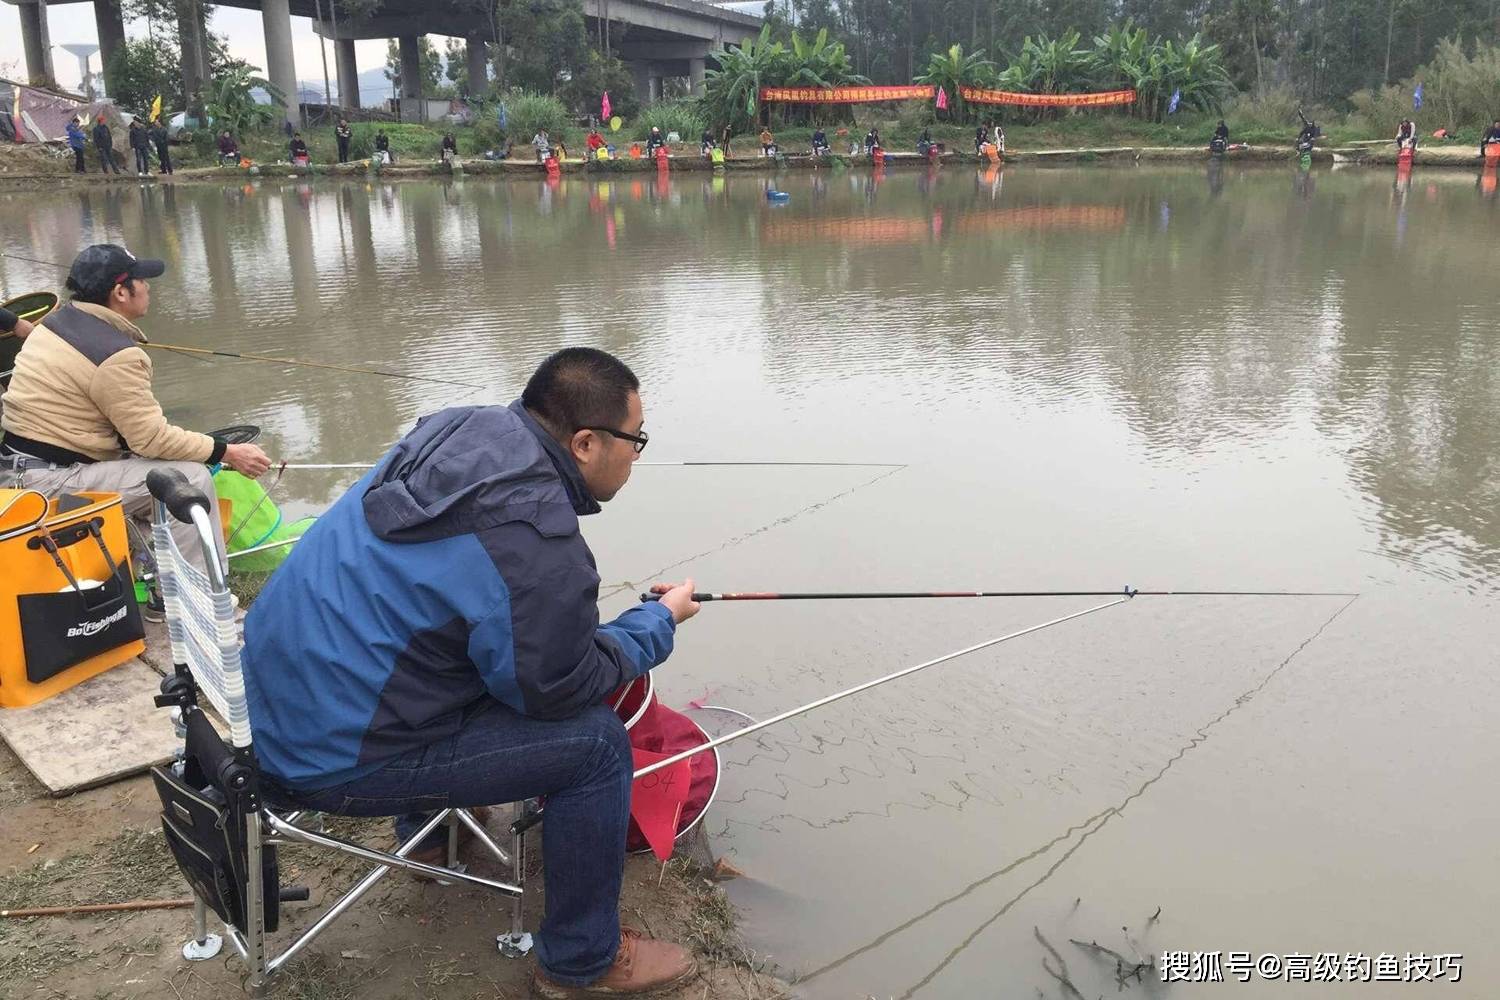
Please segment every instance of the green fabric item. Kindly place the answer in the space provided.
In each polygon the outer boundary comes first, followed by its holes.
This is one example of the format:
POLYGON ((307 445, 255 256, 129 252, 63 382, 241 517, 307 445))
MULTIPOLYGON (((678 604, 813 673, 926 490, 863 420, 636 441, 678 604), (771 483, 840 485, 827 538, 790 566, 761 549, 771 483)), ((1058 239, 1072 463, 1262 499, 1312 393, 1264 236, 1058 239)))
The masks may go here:
MULTIPOLYGON (((256 572, 268 572, 277 568, 287 557, 295 545, 286 545, 269 549, 232 560, 231 565, 236 570, 256 572)), ((297 538, 310 528, 316 519, 312 517, 306 517, 295 522, 281 524, 263 544, 297 538)))
MULTIPOLYGON (((230 469, 221 469, 213 476, 216 491, 220 499, 231 501, 225 545, 231 555, 247 549, 300 536, 315 519, 308 517, 291 524, 284 523, 281 511, 257 481, 249 479, 230 469)), ((238 570, 269 572, 279 566, 293 546, 289 545, 266 550, 232 560, 231 565, 238 570)))

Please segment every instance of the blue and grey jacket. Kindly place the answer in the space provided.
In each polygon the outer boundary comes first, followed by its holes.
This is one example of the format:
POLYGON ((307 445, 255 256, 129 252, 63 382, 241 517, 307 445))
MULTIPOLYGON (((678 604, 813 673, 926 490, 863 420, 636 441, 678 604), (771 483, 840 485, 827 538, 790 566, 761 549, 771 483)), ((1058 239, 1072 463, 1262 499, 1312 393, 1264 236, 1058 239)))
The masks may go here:
POLYGON ((243 664, 256 752, 262 767, 291 788, 318 789, 349 781, 406 752, 444 738, 458 730, 465 710, 491 697, 532 718, 563 719, 601 702, 616 687, 663 662, 672 650, 675 626, 668 609, 658 603, 640 604, 601 626, 597 610, 598 576, 592 554, 580 533, 578 516, 599 511, 572 459, 518 403, 503 407, 452 408, 424 418, 368 474, 312 526, 256 599, 246 619, 243 664))

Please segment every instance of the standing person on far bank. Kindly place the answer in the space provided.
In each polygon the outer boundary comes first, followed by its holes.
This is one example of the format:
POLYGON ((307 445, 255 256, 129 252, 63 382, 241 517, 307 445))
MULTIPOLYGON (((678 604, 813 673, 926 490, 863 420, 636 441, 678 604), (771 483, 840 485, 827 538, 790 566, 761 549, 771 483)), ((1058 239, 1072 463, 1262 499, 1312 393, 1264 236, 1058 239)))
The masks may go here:
POLYGON ((336 136, 338 151, 338 162, 342 164, 349 162, 349 151, 352 134, 352 129, 345 118, 340 117, 336 128, 336 136))
POLYGON ((169 175, 174 172, 169 150, 169 136, 165 124, 158 119, 150 128, 148 134, 155 146, 159 164, 159 173, 169 175))
POLYGON ((774 145, 774 136, 767 125, 760 131, 759 140, 762 147, 763 156, 771 156, 774 145))
POLYGON ((65 131, 68 145, 74 155, 74 171, 81 174, 86 172, 84 153, 87 140, 81 127, 79 119, 75 117, 67 123, 65 131))
POLYGON ((137 117, 130 124, 128 130, 128 141, 134 155, 137 176, 147 176, 149 172, 149 161, 150 141, 145 124, 137 117))
MULTIPOLYGON (((210 465, 221 463, 253 479, 268 470, 269 458, 254 444, 234 444, 169 424, 151 388, 152 363, 142 346, 147 340, 137 325, 150 306, 150 279, 165 273, 163 261, 138 259, 122 246, 109 244, 86 247, 74 260, 67 281, 74 300, 47 315, 25 338, 0 415, 0 471, 24 488, 36 489, 49 497, 78 490, 120 493, 125 514, 144 525, 149 539, 152 499, 145 485, 148 472, 164 466, 178 470, 217 507, 210 465)), ((174 520, 170 528, 187 557, 205 570, 194 527, 174 520)), ((218 518, 211 518, 215 531, 223 542, 218 518)))
POLYGON ((730 155, 730 143, 732 135, 730 125, 726 123, 721 129, 720 142, 719 144, 726 158, 730 155))
POLYGON ((92 131, 92 136, 101 164, 101 172, 106 173, 122 173, 114 159, 112 133, 103 115, 99 115, 92 131))

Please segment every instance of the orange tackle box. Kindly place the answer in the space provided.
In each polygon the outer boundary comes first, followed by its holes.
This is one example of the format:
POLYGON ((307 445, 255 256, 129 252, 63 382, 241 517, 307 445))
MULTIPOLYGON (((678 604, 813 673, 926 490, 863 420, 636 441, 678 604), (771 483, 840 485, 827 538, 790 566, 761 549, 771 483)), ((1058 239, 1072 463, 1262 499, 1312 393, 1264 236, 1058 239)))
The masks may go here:
POLYGON ((143 652, 144 628, 135 596, 122 501, 117 493, 66 493, 50 501, 35 490, 0 489, 0 708, 26 707, 51 697, 143 652))

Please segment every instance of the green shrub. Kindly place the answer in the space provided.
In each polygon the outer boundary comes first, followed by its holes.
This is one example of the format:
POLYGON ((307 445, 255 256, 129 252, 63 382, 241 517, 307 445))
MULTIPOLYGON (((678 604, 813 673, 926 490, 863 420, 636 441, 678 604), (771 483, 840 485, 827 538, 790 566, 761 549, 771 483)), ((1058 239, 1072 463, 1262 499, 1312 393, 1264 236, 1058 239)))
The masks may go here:
POLYGON ((546 128, 552 136, 561 136, 570 123, 568 111, 562 102, 554 96, 512 89, 503 96, 507 117, 507 135, 519 146, 528 143, 541 128, 546 128))
POLYGON ((664 102, 645 108, 638 118, 627 127, 632 137, 642 140, 648 137, 652 127, 659 127, 664 137, 675 130, 684 143, 694 143, 699 139, 705 127, 705 119, 698 101, 690 99, 680 101, 664 102))
POLYGON ((932 102, 923 100, 902 102, 897 110, 896 121, 898 126, 902 131, 917 132, 936 123, 934 106, 932 102))
MULTIPOLYGON (((1237 131, 1256 129, 1284 129, 1290 124, 1298 122, 1297 112, 1302 103, 1291 87, 1282 85, 1239 96, 1226 108, 1225 119, 1237 131)), ((1313 120, 1318 120, 1317 115, 1312 113, 1313 120)))

